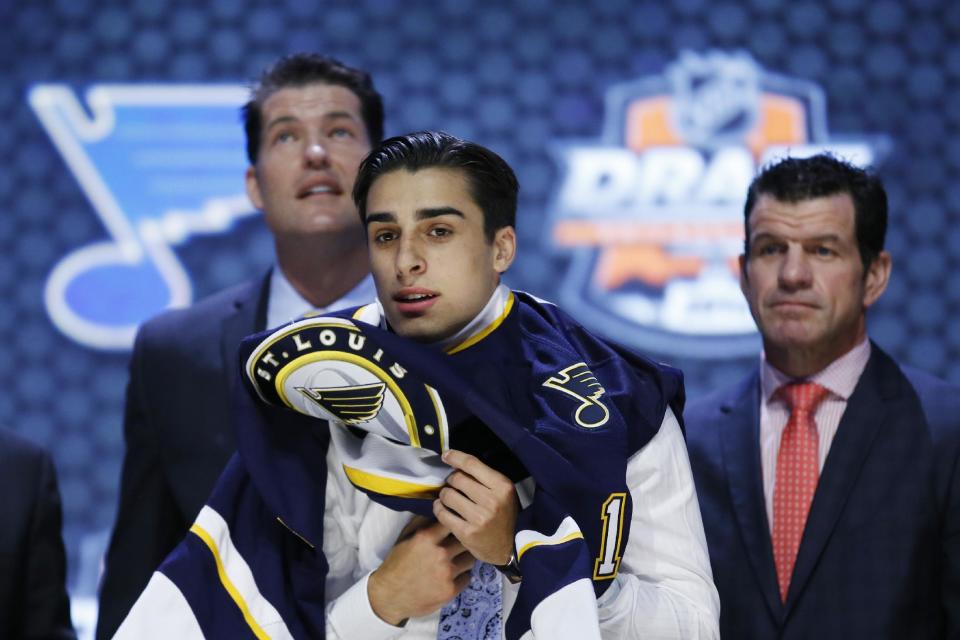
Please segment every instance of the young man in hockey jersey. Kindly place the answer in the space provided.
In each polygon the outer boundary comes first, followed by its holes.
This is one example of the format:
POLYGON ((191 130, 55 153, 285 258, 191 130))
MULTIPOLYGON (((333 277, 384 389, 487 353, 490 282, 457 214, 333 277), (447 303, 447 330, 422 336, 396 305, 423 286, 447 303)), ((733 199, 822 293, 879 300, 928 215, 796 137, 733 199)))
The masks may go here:
MULTIPOLYGON (((510 365, 496 359, 497 350, 488 344, 498 333, 517 332, 502 346, 518 355, 523 340, 543 346, 560 337, 583 348, 592 338, 552 306, 509 290, 500 280, 513 261, 517 248, 514 228, 518 188, 512 169, 497 155, 480 146, 440 133, 425 132, 392 138, 369 155, 359 171, 354 196, 365 225, 379 304, 360 309, 354 316, 467 361, 468 381, 487 389, 510 376, 510 365)), ((668 405, 648 441, 628 458, 625 483, 632 498, 632 533, 618 552, 619 571, 599 600, 599 627, 604 637, 632 638, 653 637, 699 638, 716 636, 717 599, 710 575, 699 513, 680 428, 668 405)), ((395 546, 369 578, 368 592, 373 611, 389 624, 427 614, 428 630, 421 637, 431 637, 441 601, 466 583, 461 556, 444 552, 451 543, 461 545, 478 561, 500 567, 505 604, 516 602, 516 536, 518 508, 530 504, 531 482, 520 483, 520 500, 511 479, 469 454, 451 448, 442 457, 454 469, 431 507, 436 521, 419 529, 405 544, 395 546), (446 581, 434 579, 423 591, 403 587, 417 579, 408 557, 422 556, 450 558, 446 581)), ((596 392, 602 385, 612 397, 617 380, 593 380, 589 395, 571 383, 588 371, 579 354, 564 354, 568 344, 542 350, 550 363, 533 363, 521 356, 520 370, 546 364, 545 375, 534 383, 575 431, 590 438, 612 424, 613 403, 596 392)), ((441 626, 457 626, 457 618, 440 611, 441 626)), ((602 503, 584 509, 601 522, 602 503)), ((605 559, 598 555, 591 567, 597 577, 605 559)), ((554 612, 556 628, 568 624, 554 612)), ((596 360, 615 357, 612 351, 596 360)), ((330 617, 339 618, 336 605, 330 617)), ((522 408, 505 406, 507 412, 522 408)))
POLYGON ((369 154, 359 171, 353 194, 365 226, 379 301, 345 314, 304 320, 247 340, 240 354, 249 393, 237 397, 238 452, 185 542, 159 569, 152 593, 144 593, 128 631, 147 629, 148 611, 173 611, 205 636, 245 627, 282 637, 470 639, 565 638, 716 638, 719 613, 696 496, 678 418, 683 384, 674 372, 595 338, 557 308, 500 283, 515 257, 517 181, 510 167, 490 150, 445 134, 422 132, 390 139, 369 154))

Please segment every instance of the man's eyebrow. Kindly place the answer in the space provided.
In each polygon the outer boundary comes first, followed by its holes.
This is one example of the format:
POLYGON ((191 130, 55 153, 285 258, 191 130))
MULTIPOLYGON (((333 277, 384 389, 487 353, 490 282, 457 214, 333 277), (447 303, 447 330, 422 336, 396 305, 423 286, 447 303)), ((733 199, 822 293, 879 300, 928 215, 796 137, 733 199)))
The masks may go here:
MULTIPOLYGON (((803 243, 818 242, 841 242, 841 237, 837 234, 824 234, 822 235, 799 239, 799 241, 803 243)), ((770 239, 780 240, 789 239, 779 234, 764 231, 757 233, 750 238, 751 242, 770 239)))
POLYGON ((378 222, 381 223, 397 222, 397 218, 395 214, 388 212, 376 212, 372 213, 368 213, 363 221, 367 225, 378 222))
POLYGON ((416 213, 416 217, 421 220, 438 217, 446 215, 452 215, 465 218, 463 212, 453 207, 447 206, 439 207, 418 209, 416 213))
POLYGON ((360 122, 356 115, 350 112, 346 111, 333 111, 326 113, 321 117, 325 120, 348 119, 356 122, 360 122))
MULTIPOLYGON (((359 122, 358 118, 353 114, 347 111, 333 111, 323 114, 322 119, 325 121, 341 120, 346 119, 355 122, 359 122)), ((265 128, 267 130, 280 124, 293 123, 299 122, 299 118, 292 115, 281 115, 268 122, 265 128)))
POLYGON ((804 242, 841 242, 841 236, 837 234, 825 234, 805 239, 804 242))
MULTIPOLYGON (((453 207, 446 206, 444 207, 435 207, 419 209, 415 215, 418 220, 424 220, 447 215, 452 215, 465 218, 464 214, 459 210, 453 207)), ((367 213, 364 222, 367 226, 372 223, 396 223, 398 219, 394 213, 390 212, 373 212, 367 213)))
POLYGON ((297 122, 299 120, 293 116, 289 115, 282 115, 284 116, 279 116, 268 122, 264 130, 268 130, 275 126, 282 124, 297 122))

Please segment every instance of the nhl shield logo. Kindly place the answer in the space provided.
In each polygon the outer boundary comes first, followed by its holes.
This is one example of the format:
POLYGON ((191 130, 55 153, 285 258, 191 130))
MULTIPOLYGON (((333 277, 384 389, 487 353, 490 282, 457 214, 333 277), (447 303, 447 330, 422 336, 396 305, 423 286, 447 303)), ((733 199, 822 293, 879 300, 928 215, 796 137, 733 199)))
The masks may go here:
POLYGON ((737 54, 726 57, 710 56, 698 56, 687 52, 668 69, 667 73, 676 101, 673 121, 679 134, 691 144, 706 148, 720 148, 726 145, 739 143, 749 131, 755 127, 758 119, 759 95, 759 74, 756 66, 747 55, 737 54))
POLYGON ((590 329, 632 347, 675 356, 723 358, 755 353, 760 343, 739 286, 738 257, 743 245, 743 205, 747 189, 759 165, 787 155, 801 157, 827 150, 858 165, 877 164, 889 142, 882 134, 833 140, 827 131, 825 97, 819 85, 766 72, 748 54, 713 51, 702 54, 686 52, 660 74, 613 86, 607 92, 603 133, 599 140, 563 142, 552 149, 561 167, 561 181, 548 212, 551 248, 570 257, 557 297, 590 329))

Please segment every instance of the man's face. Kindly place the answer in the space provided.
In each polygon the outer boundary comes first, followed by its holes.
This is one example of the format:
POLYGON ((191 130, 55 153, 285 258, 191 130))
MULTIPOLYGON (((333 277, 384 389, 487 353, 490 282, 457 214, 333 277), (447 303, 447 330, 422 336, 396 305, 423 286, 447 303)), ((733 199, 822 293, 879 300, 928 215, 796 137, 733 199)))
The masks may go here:
POLYGON ((342 86, 318 83, 299 87, 284 88, 271 95, 263 104, 261 144, 256 164, 248 168, 246 178, 247 192, 254 205, 264 213, 267 224, 275 236, 301 236, 319 233, 326 234, 358 229, 359 220, 351 195, 359 164, 371 147, 362 117, 360 100, 353 92, 342 86))
POLYGON ((434 342, 451 336, 464 327, 482 310, 498 284, 500 276, 512 262, 515 250, 515 235, 512 227, 499 228, 492 243, 485 237, 483 212, 470 195, 466 178, 458 169, 428 168, 412 173, 403 169, 384 174, 374 181, 368 193, 366 219, 371 268, 380 300, 390 324, 397 333, 421 342, 434 342))
POLYGON ((749 216, 749 255, 741 258, 741 287, 762 335, 767 356, 777 366, 784 353, 795 351, 819 354, 817 361, 824 365, 844 354, 866 336, 865 311, 879 297, 886 285, 890 264, 889 256, 884 252, 874 261, 865 277, 855 234, 854 206, 850 195, 845 193, 792 203, 779 201, 768 195, 761 195, 749 216))

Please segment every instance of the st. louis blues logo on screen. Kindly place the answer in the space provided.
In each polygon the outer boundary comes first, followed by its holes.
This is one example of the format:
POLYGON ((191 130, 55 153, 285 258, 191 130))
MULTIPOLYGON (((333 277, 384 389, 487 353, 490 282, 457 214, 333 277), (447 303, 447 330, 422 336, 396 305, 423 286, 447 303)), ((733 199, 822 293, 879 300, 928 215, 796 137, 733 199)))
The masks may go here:
POLYGON ((562 303, 593 329, 624 344, 665 354, 725 358, 756 351, 759 340, 738 285, 737 255, 742 251, 743 229, 742 207, 750 180, 759 166, 777 157, 810 155, 826 150, 859 165, 876 165, 889 142, 881 135, 841 138, 828 134, 824 92, 815 84, 766 72, 746 54, 714 51, 701 54, 686 52, 663 73, 610 87, 606 97, 606 114, 601 140, 563 142, 553 149, 562 168, 562 181, 548 213, 551 230, 548 243, 572 257, 558 293, 562 303))
POLYGON ((54 266, 46 284, 45 301, 51 319, 61 331, 81 344, 96 348, 123 349, 131 346, 138 324, 165 309, 189 304, 192 297, 190 278, 172 248, 196 234, 218 233, 229 229, 236 219, 255 212, 244 194, 243 176, 246 165, 242 127, 238 121, 238 109, 248 97, 248 90, 240 85, 96 85, 86 92, 84 107, 70 88, 62 85, 37 85, 29 93, 30 104, 106 228, 107 239, 75 249, 54 266))

